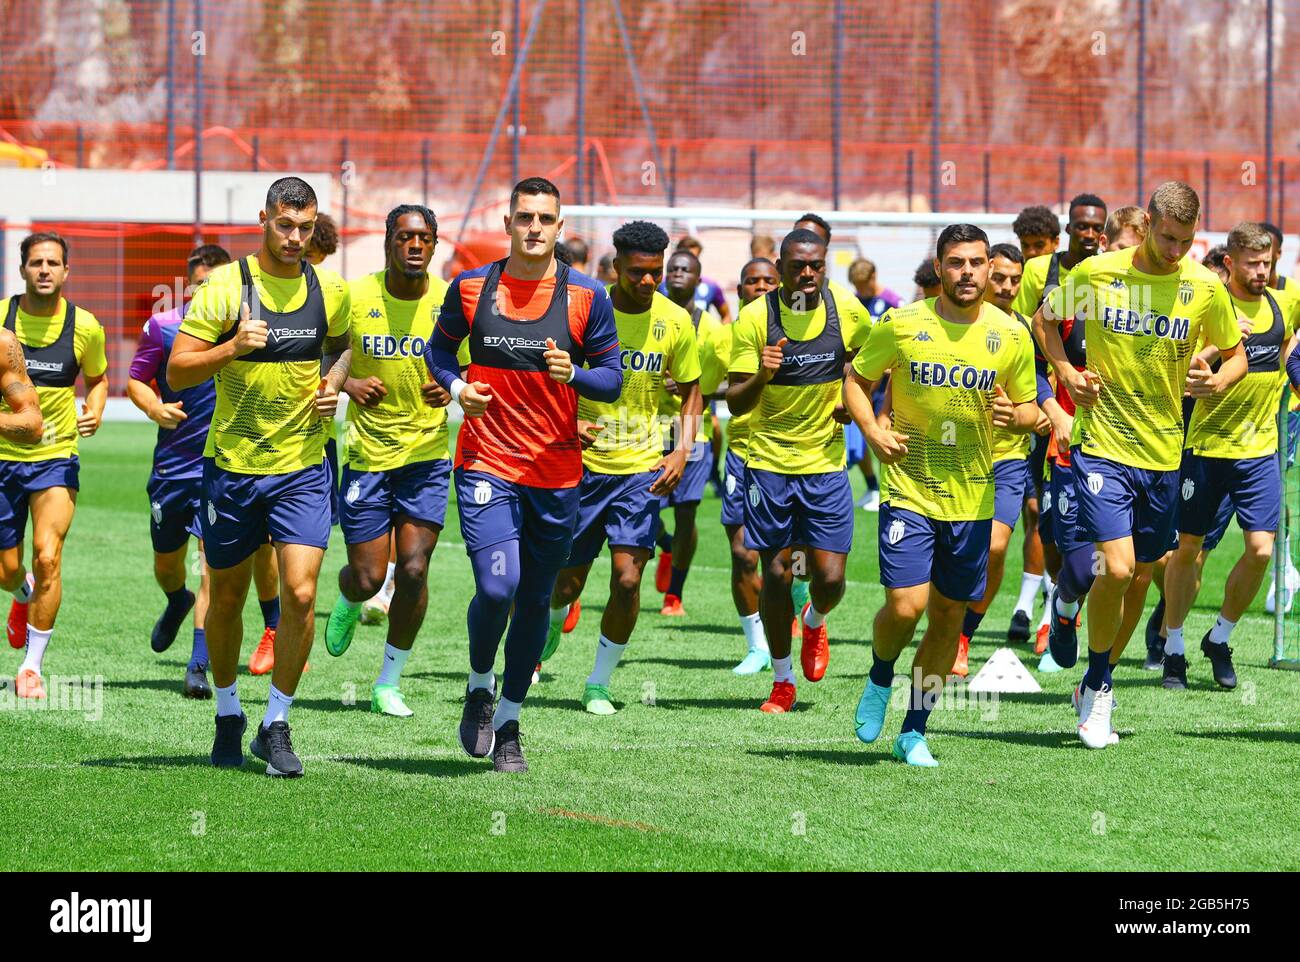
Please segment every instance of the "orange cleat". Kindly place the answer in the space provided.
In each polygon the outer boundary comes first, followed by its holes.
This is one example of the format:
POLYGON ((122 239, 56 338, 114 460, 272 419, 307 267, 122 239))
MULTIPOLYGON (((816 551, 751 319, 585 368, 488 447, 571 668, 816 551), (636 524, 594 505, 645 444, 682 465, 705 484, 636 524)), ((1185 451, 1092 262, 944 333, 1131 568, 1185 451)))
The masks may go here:
POLYGON ((777 681, 773 685, 772 692, 768 700, 760 706, 760 711, 767 713, 785 713, 791 711, 796 703, 796 689, 794 683, 777 681))
POLYGON ((1042 655, 1047 649, 1050 630, 1050 624, 1043 624, 1037 630, 1034 650, 1036 655, 1042 655))
POLYGON ((580 599, 574 601, 570 607, 562 628, 562 633, 570 633, 575 629, 579 622, 581 614, 581 606, 580 599))
POLYGON ((29 604, 14 600, 11 605, 7 623, 7 635, 9 643, 13 649, 22 649, 26 643, 29 604))
POLYGON ((959 641, 956 658, 951 673, 957 677, 966 678, 969 672, 969 666, 968 662, 970 638, 963 634, 959 636, 959 641))
POLYGON ((686 614, 682 606, 681 599, 675 595, 665 595, 663 606, 661 609, 660 614, 664 616, 679 617, 684 617, 686 614))
POLYGON ((800 620, 797 616, 792 620, 791 631, 791 638, 800 637, 801 635, 800 624, 800 620))
POLYGON ((251 675, 264 675, 270 673, 274 667, 274 643, 277 629, 267 626, 257 647, 249 660, 248 668, 251 675))
POLYGON ((829 661, 829 652, 828 631, 825 622, 818 628, 810 628, 803 620, 810 606, 806 604, 798 620, 802 630, 801 665, 805 678, 811 682, 819 681, 824 677, 829 661))
POLYGON ((31 669, 24 669, 18 673, 15 681, 16 693, 19 698, 40 699, 45 699, 46 695, 40 675, 31 669))
POLYGON ((660 552, 655 574, 655 589, 661 593, 666 593, 671 585, 671 563, 672 557, 671 552, 660 552))

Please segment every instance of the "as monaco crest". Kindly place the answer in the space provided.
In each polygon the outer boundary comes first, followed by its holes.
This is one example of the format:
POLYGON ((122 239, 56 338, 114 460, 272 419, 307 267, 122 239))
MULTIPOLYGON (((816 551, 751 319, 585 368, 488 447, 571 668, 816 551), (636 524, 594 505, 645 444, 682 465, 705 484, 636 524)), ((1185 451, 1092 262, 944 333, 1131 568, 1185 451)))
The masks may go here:
POLYGON ((653 337, 657 340, 663 340, 666 335, 666 325, 662 319, 656 319, 653 325, 652 330, 653 337))
POLYGON ((890 524, 888 530, 887 537, 890 544, 896 544, 903 538, 905 531, 905 523, 901 520, 895 519, 890 524))
POLYGON ((996 354, 1000 349, 1002 342, 1000 334, 995 330, 990 329, 986 334, 985 344, 987 351, 991 354, 996 354))
POLYGON ((492 496, 492 491, 491 484, 486 481, 478 481, 475 485, 473 495, 475 503, 482 505, 488 503, 492 496))
POLYGON ((1180 302, 1184 305, 1189 305, 1194 295, 1194 290, 1192 284, 1188 281, 1180 281, 1178 292, 1178 297, 1180 302))

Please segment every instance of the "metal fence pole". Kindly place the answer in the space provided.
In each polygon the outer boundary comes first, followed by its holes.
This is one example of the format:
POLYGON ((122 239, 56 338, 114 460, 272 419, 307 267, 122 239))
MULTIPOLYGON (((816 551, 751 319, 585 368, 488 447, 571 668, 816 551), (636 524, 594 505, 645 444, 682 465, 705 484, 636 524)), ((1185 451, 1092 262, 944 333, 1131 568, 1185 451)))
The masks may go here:
MULTIPOLYGON (((428 138, 423 138, 421 146, 421 173, 422 195, 422 205, 427 207, 429 199, 429 185, 430 143, 428 138)), ((517 164, 514 174, 514 182, 518 183, 517 164)))
MULTIPOLYGON (((512 102, 512 132, 511 179, 512 185, 520 180, 519 172, 520 156, 521 117, 519 88, 516 88, 512 102)), ((514 0, 513 7, 513 18, 514 56, 517 61, 522 38, 521 23, 521 0, 514 0)), ((425 192, 425 205, 427 208, 427 186, 425 192)))
POLYGON ((586 195, 588 203, 595 203, 596 195, 596 179, 597 153, 594 145, 588 145, 587 170, 587 191, 586 195))
POLYGON ((842 93, 841 89, 844 31, 840 28, 843 21, 843 0, 835 0, 833 24, 832 82, 831 101, 832 112, 831 145, 831 166, 832 210, 840 210, 842 131, 842 93))
POLYGON ((1273 26, 1274 0, 1267 0, 1265 36, 1266 40, 1265 91, 1265 163, 1264 220, 1272 220, 1273 141, 1274 121, 1274 72, 1273 67, 1274 33, 1273 26))
POLYGON ((910 148, 906 154, 906 163, 905 186, 907 198, 907 210, 910 214, 913 210, 914 178, 914 151, 910 148))
POLYGON ((675 206, 676 201, 677 165, 677 148, 675 144, 670 147, 669 172, 669 181, 667 185, 667 190, 668 206, 675 206))
POLYGON ((757 209, 757 180, 758 174, 757 149, 756 145, 751 144, 749 151, 749 183, 750 205, 750 209, 757 209))
POLYGON ((575 95, 576 129, 575 158, 576 162, 575 181, 577 185, 577 203, 582 203, 583 168, 585 145, 585 103, 584 88, 586 59, 585 40, 585 22, 586 0, 577 0, 576 90, 575 95))
POLYGON ((166 148, 167 170, 175 170, 175 115, 174 111, 175 99, 175 51, 177 40, 175 32, 175 0, 167 0, 166 28, 167 32, 166 105, 165 109, 166 121, 166 148))
POLYGON ((990 152, 986 150, 983 155, 982 175, 983 187, 983 209, 986 214, 990 211, 991 201, 991 157, 990 152))
POLYGON ((254 134, 252 138, 252 150, 251 167, 252 171, 257 172, 260 167, 260 135, 254 134))
POLYGON ((1138 48, 1136 62, 1136 121, 1135 144, 1135 204, 1140 207, 1144 206, 1143 184, 1145 173, 1145 90, 1146 20, 1147 0, 1138 0, 1138 48))
POLYGON ((76 158, 76 167, 81 168, 85 167, 84 158, 84 134, 82 125, 78 124, 76 128, 76 144, 75 148, 76 158))
POLYGON ((348 172, 349 141, 347 136, 343 136, 341 143, 341 151, 340 170, 343 171, 341 178, 342 186, 342 207, 340 219, 340 247, 342 275, 348 277, 347 264, 347 245, 346 241, 349 217, 349 182, 351 178, 348 172))
POLYGON ((1203 159, 1203 185, 1202 208, 1204 215, 1204 226, 1206 230, 1211 230, 1211 164, 1208 156, 1203 159))
MULTIPOLYGON (((204 124, 203 87, 203 60, 206 53, 206 44, 203 45, 203 55, 195 55, 195 75, 194 128, 193 132, 194 142, 194 238, 196 246, 202 244, 202 199, 203 143, 202 133, 204 124)), ((203 0, 193 0, 195 33, 201 33, 203 29, 203 0)))
POLYGON ((1063 153, 1058 156, 1058 198, 1060 206, 1065 210, 1066 198, 1066 158, 1063 153))
POLYGON ((932 0, 932 22, 931 26, 932 60, 932 97, 931 124, 930 203, 932 213, 940 209, 938 198, 940 181, 939 139, 941 108, 941 56, 942 52, 941 33, 941 0, 932 0))
MULTIPOLYGON (((1285 232, 1285 186, 1286 182, 1285 165, 1285 160, 1279 161, 1278 189, 1277 215, 1276 223, 1280 231, 1285 232)), ((4 276, 1 271, 0 276, 4 276)))

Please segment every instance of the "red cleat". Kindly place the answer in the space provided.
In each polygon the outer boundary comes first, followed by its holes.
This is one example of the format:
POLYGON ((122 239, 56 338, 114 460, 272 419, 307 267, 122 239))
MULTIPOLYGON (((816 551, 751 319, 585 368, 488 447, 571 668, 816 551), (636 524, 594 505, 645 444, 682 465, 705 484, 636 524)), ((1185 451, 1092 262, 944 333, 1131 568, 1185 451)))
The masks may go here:
POLYGON ((672 595, 666 595, 661 609, 660 614, 664 616, 679 617, 684 617, 686 614, 682 606, 681 600, 678 596, 672 595))
POLYGON ((959 641, 956 658, 953 666, 951 672, 955 676, 963 678, 967 677, 969 670, 969 666, 968 662, 970 638, 963 634, 959 636, 959 641))
POLYGON ((264 675, 271 672, 274 667, 274 645, 276 633, 276 628, 267 627, 257 647, 249 660, 248 668, 251 675, 264 675))
POLYGON ((570 633, 575 629, 579 622, 581 614, 581 606, 580 599, 573 602, 565 619, 562 629, 562 633, 570 633))
POLYGON ((825 622, 818 628, 810 628, 803 620, 811 604, 807 603, 798 621, 802 629, 801 664, 805 678, 811 682, 819 681, 824 677, 829 661, 829 652, 828 631, 825 622))
MULTIPOLYGON (((29 604, 13 600, 7 622, 7 635, 9 643, 13 649, 22 649, 26 643, 29 604)), ((34 586, 34 578, 29 572, 26 576, 29 590, 34 586)))
POLYGON ((767 701, 760 706, 760 711, 767 713, 785 713, 791 711, 796 703, 796 689, 794 684, 789 682, 774 682, 771 695, 767 701))
POLYGON ((666 594, 671 586, 671 563, 672 557, 671 552, 660 552, 655 574, 655 585, 656 591, 666 594))
POLYGON ((1039 627, 1037 631, 1034 650, 1036 655, 1042 655, 1047 649, 1050 630, 1050 624, 1046 624, 1039 627))

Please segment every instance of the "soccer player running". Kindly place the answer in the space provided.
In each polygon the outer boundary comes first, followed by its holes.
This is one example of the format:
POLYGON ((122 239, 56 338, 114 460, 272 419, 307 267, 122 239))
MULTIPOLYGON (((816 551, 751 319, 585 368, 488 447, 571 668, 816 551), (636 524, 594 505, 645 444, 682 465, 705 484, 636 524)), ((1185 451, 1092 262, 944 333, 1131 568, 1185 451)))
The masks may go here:
MULTIPOLYGON (((133 405, 158 425, 150 477, 146 489, 150 504, 150 532, 154 553, 154 578, 166 597, 166 605, 151 631, 151 647, 157 654, 169 650, 186 615, 193 609, 194 621, 192 647, 182 686, 183 697, 208 700, 213 696, 207 677, 208 654, 204 622, 209 602, 209 576, 202 554, 201 532, 203 453, 215 403, 215 387, 210 380, 180 391, 171 388, 166 375, 170 353, 189 305, 188 301, 170 310, 152 315, 147 321, 128 373, 127 394, 133 405), (190 535, 199 539, 201 574, 198 595, 186 588, 186 559, 190 535)), ((187 296, 191 296, 212 269, 231 262, 230 254, 218 245, 201 245, 187 259, 187 296)))
MULTIPOLYGON (((697 512, 711 472, 711 449, 715 429, 711 415, 703 415, 693 446, 673 437, 683 431, 683 402, 689 387, 679 387, 677 376, 664 380, 659 413, 671 421, 670 441, 665 446, 665 454, 685 447, 691 451, 680 481, 665 493, 665 505, 673 508, 673 529, 669 579, 660 615, 681 617, 685 615, 682 602, 685 584, 698 544, 697 512)), ((724 345, 726 327, 713 314, 695 301, 694 294, 700 282, 700 260, 688 250, 678 249, 668 260, 663 270, 667 299, 687 312, 693 328, 692 340, 696 346, 698 362, 697 387, 704 397, 712 398, 725 379, 730 358, 724 345)))
MULTIPOLYGON (((621 394, 612 404, 579 399, 577 416, 585 439, 578 519, 568 560, 558 576, 551 600, 551 624, 543 660, 552 654, 569 607, 581 594, 593 563, 608 540, 611 558, 610 596, 602 618, 593 668, 585 683, 580 701, 590 715, 615 714, 609 688, 611 677, 634 630, 640 607, 640 589, 644 568, 653 551, 661 503, 684 479, 703 405, 699 387, 700 363, 692 314, 656 290, 664 274, 664 254, 670 239, 660 226, 644 221, 632 221, 613 232, 619 281, 610 291, 620 348, 623 376, 621 394), (671 377, 681 399, 679 445, 663 454, 658 414, 665 380, 671 377)), ((695 262, 694 256, 679 250, 669 262, 685 257, 695 262)))
POLYGON ((460 745, 473 757, 492 755, 495 771, 527 772, 527 764, 520 745, 519 714, 546 639, 549 603, 558 573, 569 557, 579 504, 582 459, 577 417, 578 397, 609 403, 618 399, 622 378, 617 332, 608 294, 596 280, 571 271, 553 257, 562 222, 559 189, 545 178, 525 178, 513 187, 504 226, 512 247, 507 258, 456 276, 444 300, 424 357, 433 377, 464 409, 466 419, 458 435, 454 472, 461 529, 477 587, 468 609, 470 669, 459 732, 460 745), (505 663, 499 701, 493 666, 504 633, 505 663), (468 382, 462 379, 456 351, 463 340, 469 342, 468 382))
MULTIPOLYGON (((751 411, 744 414, 732 413, 727 423, 721 522, 727 535, 731 554, 731 592, 746 642, 746 655, 732 670, 739 675, 755 674, 771 667, 771 655, 759 610, 762 578, 759 572, 760 554, 745 543, 744 506, 746 495, 745 461, 748 451, 749 423, 753 416, 751 411)), ((773 262, 764 258, 754 258, 743 266, 737 290, 741 309, 779 287, 780 277, 773 262)), ((720 349, 729 359, 733 346, 734 324, 722 328, 720 349)))
POLYGON ((351 644, 363 605, 385 583, 391 550, 396 550, 396 585, 389 609, 388 631, 379 674, 372 688, 371 711, 397 717, 411 717, 398 684, 427 609, 427 569, 445 520, 451 470, 446 410, 450 395, 429 378, 423 354, 448 285, 427 272, 437 244, 437 220, 430 209, 406 203, 388 212, 385 236, 386 268, 350 284, 351 317, 345 390, 355 403, 348 405, 340 519, 349 559, 338 575, 340 593, 326 624, 325 643, 330 655, 341 656, 351 644))
POLYGON ((0 435, 0 551, 18 549, 17 567, 4 566, 4 574, 17 577, 7 627, 10 645, 27 649, 14 683, 17 697, 43 699, 42 667, 62 599, 61 558, 74 513, 79 487, 78 439, 92 437, 99 429, 108 392, 104 331, 93 314, 65 300, 61 293, 69 275, 68 244, 58 233, 40 232, 27 236, 20 245, 20 268, 26 292, 8 299, 3 327, 15 336, 30 381, 35 387, 44 430, 35 445, 19 431, 0 435), (32 572, 21 572, 21 553, 29 512, 32 520, 32 572), (86 386, 86 398, 78 413, 75 383, 80 373, 86 386))
POLYGON ((923 613, 928 623, 913 660, 909 707, 892 749, 894 756, 913 766, 936 767, 925 736, 927 721, 956 658, 963 611, 984 594, 995 500, 994 429, 1026 433, 1038 423, 1033 355, 1029 330, 984 299, 990 264, 987 235, 972 224, 946 226, 939 236, 935 264, 943 288, 940 295, 890 311, 873 330, 844 388, 845 405, 882 462, 889 465, 879 527, 879 566, 887 598, 874 620, 872 666, 855 714, 855 731, 861 742, 874 743, 883 729, 897 659, 911 639, 923 613), (873 383, 892 368, 892 426, 879 423, 869 398, 873 383))
POLYGON ((217 705, 211 763, 222 768, 243 764, 241 740, 247 724, 237 692, 236 673, 242 635, 242 610, 252 575, 253 555, 270 538, 277 555, 284 611, 275 639, 275 661, 267 708, 249 748, 272 776, 300 777, 304 767, 294 751, 287 717, 313 641, 316 585, 330 531, 330 478, 323 459, 328 420, 333 417, 344 372, 337 364, 326 379, 320 376, 323 358, 340 354, 348 347, 349 293, 341 276, 303 262, 317 211, 317 197, 308 183, 294 176, 273 181, 259 217, 264 232, 258 252, 212 271, 193 299, 174 343, 167 369, 167 381, 178 391, 215 379, 216 405, 204 452, 202 533, 210 577, 210 600, 206 628, 217 705))
MULTIPOLYGON (((1168 633, 1164 648, 1163 687, 1185 690, 1187 666, 1183 635, 1184 622, 1200 586, 1198 557, 1211 534, 1231 518, 1219 512, 1225 500, 1236 513, 1244 539, 1244 551, 1225 582, 1223 603, 1215 623, 1201 640, 1201 652, 1209 659, 1216 684, 1231 690, 1237 683, 1229 642, 1233 629, 1257 593, 1268 568, 1281 515, 1282 478, 1278 459, 1277 410, 1286 375, 1285 363, 1300 314, 1300 301, 1288 292, 1268 289, 1273 241, 1268 231, 1258 223, 1240 223, 1228 234, 1226 264, 1229 274, 1227 286, 1235 313, 1244 326, 1243 346, 1249 370, 1243 379, 1219 396, 1202 397, 1195 403, 1183 453, 1178 518, 1179 544, 1166 569, 1164 581, 1168 633)), ((1192 362, 1197 367, 1214 362, 1217 353, 1207 347, 1192 362)))
POLYGON ((811 574, 810 601, 803 606, 801 662, 805 678, 814 683, 824 676, 830 657, 826 617, 843 597, 845 560, 852 544, 854 504, 845 464, 840 395, 847 362, 870 332, 870 318, 855 296, 840 297, 826 282, 826 243, 816 232, 796 228, 783 239, 779 263, 780 287, 743 308, 734 326, 727 403, 733 414, 754 412, 749 424, 744 519, 745 545, 759 552, 762 567, 761 616, 771 653, 774 678, 772 693, 760 710, 770 713, 789 712, 797 702, 788 629, 794 614, 790 585, 798 567, 811 574))
MULTIPOLYGON (((967 677, 970 642, 1001 586, 1010 539, 1027 498, 1033 494, 1028 457, 1033 434, 999 427, 993 434, 994 511, 991 525, 986 587, 982 598, 968 605, 964 616, 952 673, 959 677, 967 677)), ((990 248, 987 286, 984 290, 984 299, 1012 317, 1028 332, 1028 319, 1011 309, 1023 270, 1023 258, 1018 248, 1010 244, 998 244, 990 248)), ((1025 573, 1020 597, 1007 641, 1026 641, 1029 636, 1029 617, 1020 605, 1028 593, 1030 606, 1042 578, 1042 570, 1036 573, 1025 573)), ((1034 431, 1050 430, 1050 423, 1040 411, 1034 431)))
MULTIPOLYGON (((1198 398, 1223 393, 1246 374, 1247 364, 1228 291, 1211 271, 1187 257, 1199 222, 1199 198, 1189 186, 1172 180, 1157 187, 1148 204, 1150 231, 1140 247, 1096 255, 1080 264, 1034 315, 1035 337, 1056 376, 1078 408, 1073 422, 1070 457, 1075 476, 1081 539, 1094 543, 1099 571, 1088 592, 1088 667, 1077 693, 1079 737, 1086 747, 1100 749, 1112 743, 1112 653, 1136 623, 1154 562, 1166 553, 1174 523, 1183 437, 1181 402, 1184 391, 1198 398), (1078 370, 1067 353, 1057 322, 1066 316, 1084 319, 1088 369, 1078 370), (1199 341, 1218 348, 1223 364, 1217 373, 1192 356, 1199 341)), ((1049 645, 1058 664, 1075 648, 1077 601, 1066 602, 1058 590, 1049 645)))

